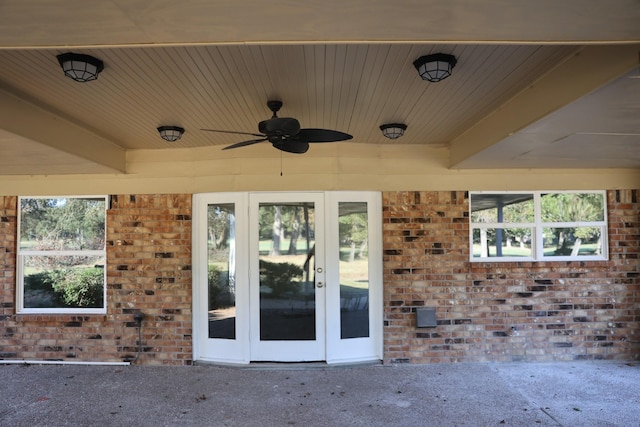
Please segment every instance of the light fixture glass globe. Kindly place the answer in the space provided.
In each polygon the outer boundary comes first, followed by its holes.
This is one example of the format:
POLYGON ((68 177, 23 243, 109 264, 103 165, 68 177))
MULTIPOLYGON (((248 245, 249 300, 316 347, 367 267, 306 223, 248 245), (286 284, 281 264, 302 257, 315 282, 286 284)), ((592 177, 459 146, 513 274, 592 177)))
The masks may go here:
POLYGON ((64 74, 75 81, 83 83, 98 79, 98 74, 104 69, 104 65, 102 61, 89 55, 72 53, 68 52, 57 56, 58 61, 63 70, 64 74))
POLYGON ((387 124, 379 126, 384 136, 390 139, 397 139, 403 136, 404 132, 407 128, 406 124, 397 123, 387 124))
POLYGON ((421 78, 430 82, 438 82, 447 78, 451 75, 453 67, 457 64, 457 59, 453 55, 439 53, 420 57, 413 63, 421 78))
POLYGON ((180 139, 185 132, 184 128, 176 126, 161 126, 157 128, 157 129, 161 137, 166 141, 170 142, 174 142, 180 139))

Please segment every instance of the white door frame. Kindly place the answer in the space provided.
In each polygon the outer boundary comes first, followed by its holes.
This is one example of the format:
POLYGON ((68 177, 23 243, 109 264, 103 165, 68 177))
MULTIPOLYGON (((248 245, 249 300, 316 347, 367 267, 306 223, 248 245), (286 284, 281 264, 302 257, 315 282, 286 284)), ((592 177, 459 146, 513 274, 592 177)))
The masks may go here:
MULTIPOLYGON (((193 342, 193 360, 207 361, 225 364, 249 364, 249 302, 248 286, 236 286, 236 336, 234 340, 228 339, 208 339, 209 332, 208 309, 208 257, 207 209, 209 204, 221 204, 232 203, 236 206, 235 237, 237 242, 243 242, 248 241, 249 228, 247 211, 249 197, 249 193, 209 193, 194 195, 192 203, 192 264, 193 328, 192 334, 193 342)), ((235 259, 236 283, 248 283, 249 279, 248 251, 236 251, 235 259)))
POLYGON ((250 274, 249 278, 250 312, 250 345, 251 361, 304 362, 326 360, 325 325, 324 249, 324 193, 312 192, 281 192, 277 193, 265 192, 263 193, 251 193, 250 197, 249 218, 250 218, 249 249, 250 274), (268 341, 260 341, 260 290, 258 285, 260 281, 258 264, 259 242, 259 225, 257 220, 252 220, 258 218, 259 204, 264 203, 285 204, 289 202, 293 203, 304 202, 310 202, 314 203, 315 229, 315 258, 316 274, 314 275, 315 299, 314 305, 316 314, 315 323, 315 340, 303 341, 288 341, 284 340, 268 341))
POLYGON ((368 192, 346 192, 327 192, 325 195, 326 217, 336 219, 327 221, 325 244, 327 248, 325 263, 328 267, 326 271, 327 325, 327 363, 333 364, 383 360, 383 289, 382 250, 382 205, 380 193, 368 192), (340 202, 367 202, 369 259, 368 267, 369 289, 369 337, 341 339, 341 305, 340 283, 339 260, 339 229, 338 216, 340 202))
MULTIPOLYGON (((250 354, 256 326, 251 319, 250 307, 256 305, 255 296, 250 296, 249 283, 256 280, 256 274, 250 265, 250 253, 257 253, 257 249, 250 240, 250 227, 257 227, 257 221, 250 221, 250 204, 257 205, 252 199, 261 200, 268 194, 274 197, 287 197, 288 192, 266 193, 217 193, 195 194, 193 198, 192 230, 193 252, 193 360, 229 364, 247 364, 256 359, 250 354), (234 340, 208 338, 207 257, 207 208, 209 204, 221 204, 232 203, 236 206, 236 243, 236 336, 234 340)), ((319 213, 320 206, 316 206, 316 220, 324 215, 325 257, 323 272, 316 277, 316 284, 324 279, 323 295, 325 310, 321 310, 325 318, 317 332, 323 332, 326 364, 334 364, 381 360, 383 356, 383 321, 382 228, 381 194, 377 192, 297 192, 290 195, 294 198, 309 195, 324 197, 324 212, 319 213), (342 339, 340 335, 340 285, 339 270, 338 207, 340 202, 366 202, 368 207, 369 265, 369 338, 342 339)), ((317 351, 311 358, 295 353, 289 358, 278 357, 282 361, 316 360, 317 351)), ((280 348, 276 356, 286 353, 280 348)), ((264 351, 271 351, 270 345, 264 351)))

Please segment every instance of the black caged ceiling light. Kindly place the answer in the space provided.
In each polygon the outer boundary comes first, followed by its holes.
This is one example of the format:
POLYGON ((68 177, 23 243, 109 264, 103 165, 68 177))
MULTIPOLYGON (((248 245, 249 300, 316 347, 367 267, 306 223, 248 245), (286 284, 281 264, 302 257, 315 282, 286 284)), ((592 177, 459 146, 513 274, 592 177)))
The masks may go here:
POLYGON ((430 82, 438 82, 445 79, 451 75, 453 69, 457 63, 457 59, 452 55, 440 53, 428 55, 416 59, 413 64, 417 70, 421 78, 430 82))
POLYGON ((404 132, 407 128, 406 124, 395 123, 390 124, 384 124, 380 126, 380 128, 384 136, 390 139, 397 139, 403 136, 404 132))
POLYGON ((169 142, 174 142, 180 139, 185 132, 184 128, 176 126, 161 126, 157 128, 157 129, 162 139, 169 142))
POLYGON ((86 82, 98 79, 98 74, 104 69, 104 65, 102 61, 89 55, 72 53, 68 52, 57 56, 58 61, 63 70, 65 75, 77 82, 86 82))

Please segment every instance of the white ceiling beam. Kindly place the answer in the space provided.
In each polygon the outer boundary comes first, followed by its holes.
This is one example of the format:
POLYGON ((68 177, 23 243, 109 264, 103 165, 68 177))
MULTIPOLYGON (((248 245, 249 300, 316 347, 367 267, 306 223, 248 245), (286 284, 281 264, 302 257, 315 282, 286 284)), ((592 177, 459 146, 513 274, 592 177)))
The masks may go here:
POLYGON ((0 30, 0 47, 35 47, 106 46, 220 43, 330 43, 334 42, 519 43, 615 43, 640 41, 640 11, 637 0, 543 0, 529 1, 497 0, 450 0, 446 1, 410 0, 327 0, 310 2, 282 0, 190 0, 155 2, 144 0, 107 0, 96 2, 73 0, 2 0, 0 30))
POLYGON ((555 111, 588 94, 639 65, 640 45, 594 45, 584 47, 545 75, 452 141, 450 145, 450 167, 454 168, 459 164, 555 111))
POLYGON ((126 150, 106 139, 84 128, 27 101, 0 87, 0 128, 13 134, 95 163, 116 172, 124 173, 126 165, 126 150))

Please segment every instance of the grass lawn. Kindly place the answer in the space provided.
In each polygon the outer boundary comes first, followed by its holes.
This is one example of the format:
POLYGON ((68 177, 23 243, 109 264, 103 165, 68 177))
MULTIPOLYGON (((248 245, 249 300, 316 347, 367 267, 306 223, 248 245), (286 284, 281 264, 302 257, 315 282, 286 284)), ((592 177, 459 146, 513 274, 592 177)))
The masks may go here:
MULTIPOLYGON (((533 256, 530 248, 521 248, 517 246, 510 246, 512 247, 503 246, 502 251, 502 257, 529 257, 533 256)), ((585 256, 586 255, 595 255, 597 247, 596 242, 591 244, 583 244, 580 246, 579 255, 585 256)), ((555 256, 562 256, 556 254, 558 247, 556 246, 549 246, 544 248, 544 256, 552 257, 555 256)), ((474 245, 473 252, 474 257, 480 257, 481 249, 480 245, 474 245)), ((491 256, 495 256, 496 250, 496 246, 490 246, 489 248, 491 256)))

